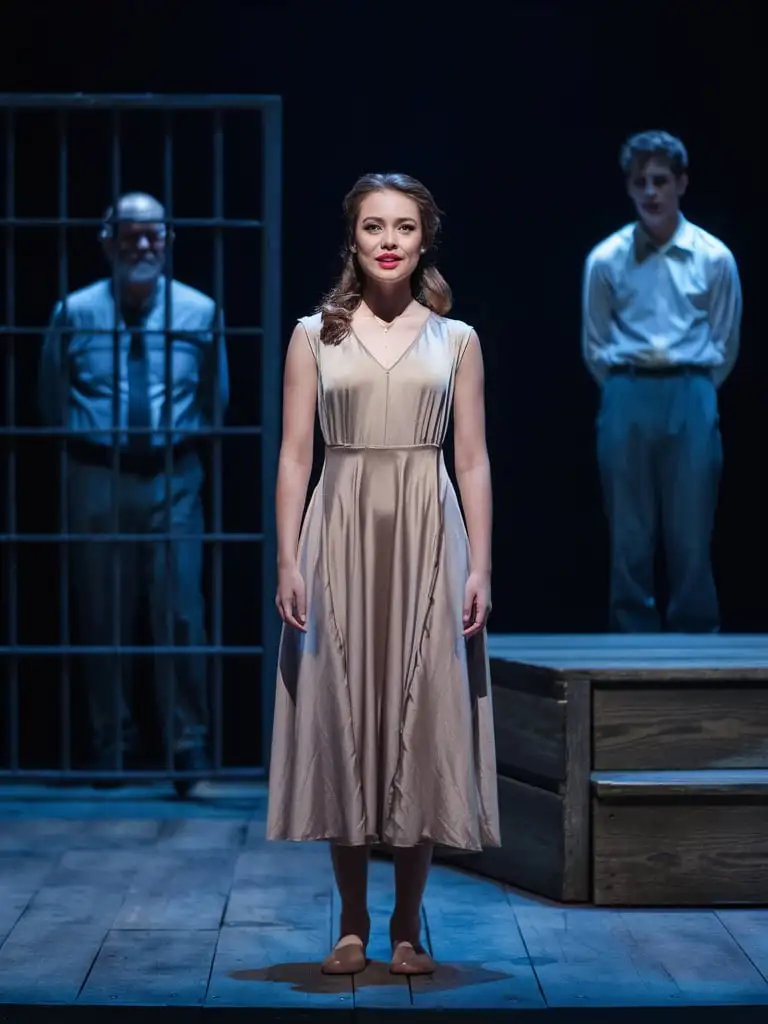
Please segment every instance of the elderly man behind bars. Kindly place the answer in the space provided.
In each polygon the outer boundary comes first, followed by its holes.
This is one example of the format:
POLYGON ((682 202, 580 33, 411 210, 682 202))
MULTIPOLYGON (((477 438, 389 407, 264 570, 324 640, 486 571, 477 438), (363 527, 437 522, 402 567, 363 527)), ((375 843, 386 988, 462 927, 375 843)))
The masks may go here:
MULTIPOLYGON (((177 644, 182 650, 173 658, 160 654, 155 662, 153 700, 177 769, 203 777, 208 769, 208 705, 205 655, 183 655, 183 647, 205 645, 204 606, 202 592, 203 472, 193 432, 213 424, 216 388, 222 417, 228 401, 228 372, 223 336, 215 356, 215 331, 220 314, 211 298, 164 275, 165 258, 171 239, 162 205, 148 194, 130 193, 107 211, 99 238, 113 275, 74 293, 56 305, 41 356, 40 399, 44 422, 82 433, 69 443, 68 498, 69 533, 95 535, 113 532, 147 536, 144 543, 119 542, 119 613, 115 606, 113 544, 98 541, 73 543, 70 568, 79 643, 106 645, 114 643, 113 616, 118 613, 121 644, 131 644, 138 607, 148 607, 155 645, 177 644), (112 432, 115 400, 114 331, 118 331, 117 433, 112 432), (166 545, 151 535, 172 532, 175 536, 166 559, 166 545), (165 463, 165 443, 172 445, 173 469, 168 478, 165 463), (170 346, 171 383, 166 385, 166 346, 170 346), (115 477, 112 466, 114 444, 119 447, 119 470, 115 477), (166 290, 169 282, 170 314, 166 321, 166 290), (170 713, 168 686, 173 685, 173 709, 170 713)), ((108 770, 117 764, 118 749, 131 750, 130 661, 121 655, 117 681, 110 656, 87 655, 84 677, 95 770, 108 770)), ((175 782, 178 793, 184 796, 194 783, 191 778, 175 782)))

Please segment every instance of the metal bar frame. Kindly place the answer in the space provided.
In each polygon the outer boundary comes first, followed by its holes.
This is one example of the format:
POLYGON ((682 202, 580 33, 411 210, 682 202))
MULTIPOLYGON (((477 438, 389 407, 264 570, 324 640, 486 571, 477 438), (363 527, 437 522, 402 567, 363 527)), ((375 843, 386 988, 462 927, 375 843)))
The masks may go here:
MULTIPOLYGON (((62 661, 59 696, 60 736, 63 771, 71 771, 72 738, 71 721, 71 669, 70 656, 66 655, 62 661)), ((66 544, 59 547, 60 588, 59 603, 59 634, 62 644, 67 647, 71 646, 70 627, 70 547, 66 544)), ((60 217, 66 218, 68 205, 68 112, 64 107, 58 111, 59 185, 58 205, 60 217)), ((59 519, 61 532, 69 534, 68 504, 66 490, 68 455, 66 438, 60 435, 57 439, 59 475, 59 519)), ((69 292, 69 272, 66 225, 60 224, 57 230, 57 239, 59 274, 58 291, 63 300, 66 319, 66 298, 69 292)), ((63 331, 58 337, 63 365, 66 336, 63 331)), ((63 374, 60 382, 63 399, 64 381, 63 374)), ((66 408, 63 400, 60 408, 66 408)))
MULTIPOLYGON (((82 542, 85 538, 91 543, 99 543, 120 541, 129 542, 138 542, 147 539, 147 534, 134 534, 126 532, 90 534, 63 533, 53 534, 22 534, 4 533, 0 534, 0 542, 35 543, 51 543, 82 542)), ((207 533, 195 534, 184 534, 185 539, 216 543, 250 542, 261 543, 264 539, 264 533, 254 532, 230 533, 212 531, 207 533)), ((153 539, 162 541, 178 539, 178 535, 168 531, 152 533, 153 539)))
MULTIPOLYGON (((100 227, 103 222, 101 218, 93 218, 65 217, 61 219, 54 217, 16 217, 11 215, 0 218, 0 226, 17 227, 100 227)), ((202 228, 241 228, 256 229, 264 227, 264 222, 260 220, 246 219, 234 219, 214 218, 166 218, 164 222, 167 225, 202 228)))
POLYGON ((100 93, 96 94, 74 93, 70 94, 50 93, 0 93, 0 108, 11 110, 83 110, 178 110, 229 110, 233 111, 248 110, 254 111, 281 110, 281 98, 275 95, 227 94, 100 93))
MULTIPOLYGON (((68 430, 64 428, 47 428, 43 431, 39 428, 26 428, 20 427, 16 429, 7 426, 0 430, 0 435, 16 437, 23 436, 41 436, 52 437, 61 435, 71 438, 92 436, 93 430, 89 429, 77 430, 68 430)), ((229 435, 238 436, 260 436, 264 430, 260 427, 210 428, 202 428, 189 433, 189 437, 218 436, 225 436, 229 435)), ((142 428, 131 428, 131 436, 146 434, 156 435, 163 432, 162 429, 142 428)), ((105 428, 99 428, 99 433, 127 433, 125 428, 105 428)))
MULTIPOLYGON (((274 504, 280 425, 281 315, 282 100, 278 95, 77 94, 0 94, 0 106, 6 117, 6 172, 5 209, 0 224, 7 241, 6 280, 6 323, 0 326, 6 373, 6 423, 0 426, 0 436, 8 440, 6 528, 0 533, 0 546, 5 554, 6 642, 0 645, 0 657, 8 666, 7 706, 9 767, 0 766, 0 780, 41 781, 111 778, 150 780, 183 778, 191 774, 175 770, 169 742, 164 771, 125 771, 96 772, 71 769, 70 657, 104 655, 119 660, 121 654, 147 654, 168 665, 173 656, 209 656, 213 662, 215 685, 211 720, 215 777, 230 779, 265 778, 269 762, 274 695, 270 674, 278 659, 280 625, 272 605, 276 583, 277 549, 274 504), (125 111, 165 112, 164 197, 167 225, 211 229, 214 237, 214 300, 220 313, 224 304, 223 228, 260 230, 262 256, 261 289, 261 325, 225 328, 220 315, 214 331, 215 389, 213 426, 191 432, 196 437, 210 436, 213 446, 213 512, 210 532, 187 537, 213 545, 212 642, 195 647, 174 645, 170 608, 167 604, 165 643, 149 646, 120 644, 119 545, 147 537, 120 532, 115 501, 111 532, 95 535, 70 533, 65 485, 68 440, 93 433, 59 426, 24 427, 16 425, 15 379, 17 337, 45 335, 51 328, 15 324, 15 232, 30 227, 56 227, 59 262, 59 294, 64 303, 69 292, 67 228, 102 225, 102 218, 68 216, 68 117, 74 111, 102 110, 111 113, 111 189, 114 204, 121 192, 120 114, 125 111), (20 698, 19 687, 19 657, 63 657, 60 692, 61 769, 25 769, 19 765, 20 698), (69 624, 69 544, 85 540, 111 544, 114 551, 113 644, 104 646, 72 645, 69 624), (31 110, 57 112, 59 152, 58 217, 20 217, 15 212, 16 114, 31 110), (222 768, 222 662, 227 655, 261 658, 262 764, 250 767, 222 768), (213 217, 177 218, 173 216, 173 111, 210 112, 213 123, 213 217), (18 600, 18 545, 49 542, 58 544, 61 570, 59 621, 61 645, 31 645, 19 643, 18 600), (55 534, 19 534, 16 506, 17 438, 42 435, 57 442, 60 468, 60 532, 55 534), (250 111, 262 118, 262 219, 225 217, 223 192, 224 138, 222 115, 226 111, 250 111), (222 556, 225 543, 253 542, 262 546, 262 632, 260 645, 223 645, 222 556), (224 533, 221 485, 222 439, 229 436, 262 438, 261 497, 262 532, 224 533), (260 338, 262 423, 252 427, 225 427, 222 422, 218 355, 226 335, 260 338)), ((168 415, 159 429, 130 429, 131 434, 152 433, 165 435, 166 511, 170 508, 169 472, 172 468, 171 426, 168 415)), ((117 320, 112 335, 116 384, 120 373, 120 336, 141 328, 118 331, 117 320)), ((119 388, 115 387, 112 430, 115 440, 129 431, 120 426, 119 388)), ((177 537, 168 530, 151 536, 170 553, 170 542, 177 537)), ((165 332, 169 331, 171 265, 167 269, 165 332)), ((118 444, 113 445, 113 471, 120 469, 118 444)), ((170 348, 166 347, 166 383, 171 379, 170 348)), ((118 672, 113 673, 114 696, 118 697, 118 672)), ((60 343, 65 344, 66 328, 59 331, 60 343)))
MULTIPOLYGON (((8 646, 12 649, 18 645, 18 621, 16 596, 18 592, 18 552, 14 543, 4 548, 6 624, 8 646)), ((8 747, 11 769, 19 763, 19 739, 20 707, 18 658, 12 655, 8 670, 8 747)), ((15 207, 15 111, 9 107, 6 111, 6 213, 12 217, 15 207)), ((12 538, 16 533, 16 439, 11 436, 7 451, 6 530, 12 538)), ((4 352, 6 380, 6 419, 9 427, 15 423, 16 338, 12 333, 7 340, 4 352)), ((15 323, 15 229, 12 225, 6 233, 6 318, 11 328, 15 323)))
MULTIPOLYGON (((47 324, 42 326, 27 326, 19 325, 14 328, 4 325, 0 325, 0 334, 27 335, 39 336, 52 328, 47 324)), ((231 336, 245 336, 262 337, 264 332, 261 327, 234 327, 227 327, 226 333, 231 336)), ((94 328, 89 330, 90 334, 96 335, 105 334, 112 335, 112 329, 104 329, 94 328)), ((187 331, 183 332, 185 336, 192 337, 206 335, 211 332, 207 331, 187 331)), ((129 334, 138 329, 127 327, 122 333, 129 334)))

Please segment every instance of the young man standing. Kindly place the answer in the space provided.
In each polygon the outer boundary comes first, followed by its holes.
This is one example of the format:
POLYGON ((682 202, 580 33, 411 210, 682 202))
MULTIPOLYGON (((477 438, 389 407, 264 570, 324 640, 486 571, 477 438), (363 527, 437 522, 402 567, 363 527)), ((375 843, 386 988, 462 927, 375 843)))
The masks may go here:
POLYGON ((721 241, 683 217, 678 206, 688 184, 688 158, 683 142, 662 131, 648 131, 628 138, 619 160, 638 218, 597 245, 586 260, 583 289, 583 354, 587 367, 602 389, 597 431, 597 454, 610 530, 610 614, 612 630, 631 633, 659 632, 662 627, 654 586, 654 562, 658 539, 664 543, 670 595, 664 624, 670 632, 716 632, 719 628, 719 610, 710 552, 722 463, 717 391, 733 367, 738 352, 742 302, 739 275, 733 255, 721 241))

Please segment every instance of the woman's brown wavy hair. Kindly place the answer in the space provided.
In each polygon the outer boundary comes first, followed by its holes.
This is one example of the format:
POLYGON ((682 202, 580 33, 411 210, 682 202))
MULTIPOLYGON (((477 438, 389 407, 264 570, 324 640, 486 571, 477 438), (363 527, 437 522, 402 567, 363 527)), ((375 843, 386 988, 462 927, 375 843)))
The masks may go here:
POLYGON ((345 224, 345 244, 342 252, 343 262, 342 272, 334 286, 325 297, 318 310, 322 315, 321 342, 336 346, 349 334, 352 316, 362 300, 366 280, 352 249, 360 206, 365 196, 376 191, 393 190, 405 194, 417 204, 420 213, 424 252, 411 279, 413 295, 421 303, 439 315, 446 315, 452 307, 452 294, 449 286, 430 258, 435 246, 440 227, 440 212, 430 191, 417 179, 402 173, 371 173, 361 177, 345 197, 343 204, 345 224))

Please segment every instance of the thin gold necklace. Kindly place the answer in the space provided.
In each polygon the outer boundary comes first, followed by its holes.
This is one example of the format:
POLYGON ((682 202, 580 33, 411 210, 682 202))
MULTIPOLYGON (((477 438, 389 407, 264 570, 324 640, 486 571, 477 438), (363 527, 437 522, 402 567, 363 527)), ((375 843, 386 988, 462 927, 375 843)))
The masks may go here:
POLYGON ((381 327, 384 333, 387 334, 399 318, 403 316, 406 311, 410 308, 411 302, 407 307, 391 321, 388 322, 378 316, 371 310, 370 311, 373 318, 381 327))
POLYGON ((387 334, 398 318, 399 317, 395 317, 392 322, 387 322, 375 314, 372 314, 374 319, 382 328, 384 333, 387 334))

